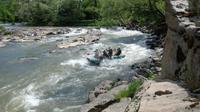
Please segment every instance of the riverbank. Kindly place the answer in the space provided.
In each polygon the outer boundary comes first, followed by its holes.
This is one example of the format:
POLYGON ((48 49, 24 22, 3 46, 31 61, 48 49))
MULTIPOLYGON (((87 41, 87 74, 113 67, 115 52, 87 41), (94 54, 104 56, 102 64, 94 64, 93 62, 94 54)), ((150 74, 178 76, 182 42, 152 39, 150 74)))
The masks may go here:
MULTIPOLYGON (((126 97, 119 100, 115 98, 119 93, 127 89, 131 83, 137 80, 143 80, 146 89, 150 86, 148 85, 147 87, 146 83, 153 79, 160 76, 161 74, 161 61, 163 54, 163 36, 166 34, 156 35, 153 32, 152 35, 147 38, 145 44, 146 42, 147 47, 153 50, 155 52, 148 59, 142 62, 136 63, 131 66, 130 67, 134 70, 133 74, 129 76, 131 80, 121 80, 120 78, 116 80, 106 80, 100 83, 94 90, 89 92, 88 99, 88 103, 82 106, 81 110, 79 111, 84 112, 134 112, 139 108, 135 106, 135 111, 132 104, 135 100, 133 99, 136 97, 126 97)), ((137 105, 133 104, 136 106, 139 106, 137 105)))
MULTIPOLYGON (((88 99, 88 104, 83 105, 80 111, 83 112, 135 112, 134 107, 133 108, 132 103, 136 100, 133 99, 136 97, 125 97, 119 100, 115 97, 121 92, 127 89, 131 83, 137 80, 143 80, 145 84, 144 84, 146 89, 149 88, 145 85, 149 80, 150 80, 160 76, 161 72, 161 60, 163 52, 163 49, 161 48, 156 48, 154 54, 146 60, 147 61, 137 63, 132 65, 131 67, 135 72, 130 76, 129 76, 131 80, 121 80, 120 78, 116 80, 107 80, 100 83, 94 90, 89 92, 88 99), (131 111, 127 110, 130 105, 131 107, 130 107, 131 111)), ((137 105, 133 104, 136 106, 139 106, 137 105)), ((135 107, 135 109, 137 108, 139 107, 135 107)))
POLYGON ((187 89, 183 88, 181 83, 173 81, 167 80, 158 81, 146 80, 140 87, 133 97, 126 97, 118 99, 116 99, 116 95, 127 89, 129 85, 126 81, 118 82, 114 85, 114 87, 108 90, 107 87, 111 87, 109 86, 114 83, 112 81, 112 83, 108 81, 104 82, 98 86, 95 90, 97 97, 91 100, 90 99, 90 103, 86 104, 81 108, 81 112, 159 112, 163 111, 168 112, 199 112, 200 106, 199 101, 200 103, 200 100, 191 94, 187 89), (102 88, 97 88, 100 87, 102 88))
MULTIPOLYGON (((163 79, 161 72, 161 60, 163 56, 163 48, 159 47, 153 47, 155 53, 146 61, 138 63, 132 65, 132 69, 136 72, 131 75, 131 80, 107 80, 102 82, 92 91, 90 91, 88 98, 88 103, 82 106, 80 112, 162 112, 160 111, 169 112, 199 112, 200 106, 200 96, 197 94, 195 94, 188 90, 183 82, 178 81, 174 81, 163 79), (127 91, 133 83, 139 80, 143 80, 143 84, 139 85, 138 89, 135 89, 134 94, 128 95, 123 91, 127 91), (125 96, 127 97, 120 97, 120 99, 117 97, 119 94, 125 96)), ((132 85, 133 87, 137 87, 136 85, 132 85)), ((149 47, 152 48, 151 43, 149 47)), ((147 42, 148 46, 149 44, 148 40, 147 42)), ((154 43, 155 41, 150 40, 154 43)), ((157 46, 162 46, 161 44, 157 46)))

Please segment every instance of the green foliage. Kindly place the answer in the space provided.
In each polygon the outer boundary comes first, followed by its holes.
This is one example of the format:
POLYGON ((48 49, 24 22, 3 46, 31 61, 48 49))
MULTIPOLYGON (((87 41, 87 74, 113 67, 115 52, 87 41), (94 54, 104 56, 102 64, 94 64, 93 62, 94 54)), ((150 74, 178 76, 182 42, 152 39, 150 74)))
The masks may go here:
POLYGON ((164 19, 164 0, 0 0, 0 21, 11 21, 9 22, 20 21, 27 22, 32 25, 76 25, 81 24, 88 25, 105 26, 122 25, 131 26, 137 24, 142 25, 157 24, 161 23, 164 19), (88 23, 90 21, 93 23, 88 23))
MULTIPOLYGON (((36 0, 34 1, 30 1, 24 4, 22 4, 22 7, 21 9, 23 13, 20 13, 20 17, 26 17, 25 19, 29 24, 34 25, 54 25, 56 22, 57 15, 57 11, 58 1, 54 0, 36 0), (23 7, 25 7, 28 9, 26 10, 22 10, 24 9, 23 7)), ((21 18, 22 20, 24 19, 22 18, 21 18)))
POLYGON ((29 16, 31 16, 29 20, 29 21, 32 25, 36 25, 38 24, 43 25, 50 24, 48 23, 52 21, 52 17, 50 8, 45 4, 41 3, 37 3, 33 5, 32 5, 31 9, 30 12, 31 10, 31 15, 29 16))
POLYGON ((16 8, 16 0, 0 0, 0 21, 4 21, 13 22, 15 21, 15 18, 16 14, 15 16, 16 8))
POLYGON ((76 23, 77 21, 81 20, 81 19, 83 16, 83 14, 81 10, 81 2, 76 0, 65 0, 63 1, 62 1, 58 10, 58 18, 59 24, 64 25, 68 25, 72 23, 76 23))
POLYGON ((128 85, 128 88, 121 91, 115 96, 115 99, 119 100, 120 99, 126 97, 133 97, 134 95, 142 84, 143 84, 143 81, 139 80, 136 80, 134 81, 128 85))
POLYGON ((99 19, 100 18, 99 11, 99 4, 100 6, 99 0, 83 0, 82 3, 82 10, 85 16, 84 20, 85 19, 99 19))
POLYGON ((153 72, 149 72, 145 74, 145 77, 149 79, 155 79, 157 75, 158 74, 154 74, 153 72))
POLYGON ((107 24, 107 23, 114 24, 123 25, 127 25, 131 26, 133 24, 145 25, 148 24, 153 23, 151 24, 160 23, 164 18, 164 0, 101 0, 100 5, 101 3, 101 7, 100 14, 102 18, 102 21, 107 24))

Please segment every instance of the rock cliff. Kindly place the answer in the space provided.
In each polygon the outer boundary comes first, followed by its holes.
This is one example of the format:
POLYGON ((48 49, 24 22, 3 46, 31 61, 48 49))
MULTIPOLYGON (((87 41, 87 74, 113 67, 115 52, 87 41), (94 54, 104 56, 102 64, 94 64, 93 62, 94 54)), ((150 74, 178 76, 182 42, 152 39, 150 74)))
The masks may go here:
POLYGON ((168 30, 165 42, 165 46, 163 59, 162 64, 162 74, 163 74, 165 78, 169 78, 175 80, 181 80, 185 82, 189 88, 193 90, 196 89, 200 88, 200 0, 166 0, 166 21, 168 26, 168 30))

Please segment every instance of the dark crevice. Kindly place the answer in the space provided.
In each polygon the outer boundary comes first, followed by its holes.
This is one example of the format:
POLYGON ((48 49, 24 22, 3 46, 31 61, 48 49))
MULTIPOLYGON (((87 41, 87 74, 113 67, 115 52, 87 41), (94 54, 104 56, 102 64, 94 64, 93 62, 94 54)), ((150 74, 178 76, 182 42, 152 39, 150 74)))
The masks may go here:
POLYGON ((180 73, 181 69, 179 67, 175 72, 175 77, 178 78, 179 78, 180 73))
POLYGON ((183 52, 181 47, 179 46, 178 45, 177 54, 177 62, 179 63, 183 62, 186 58, 186 57, 183 52))
POLYGON ((96 108, 93 108, 87 112, 101 112, 102 111, 111 105, 119 101, 115 100, 111 100, 113 101, 110 101, 103 105, 98 105, 94 107, 96 108))
POLYGON ((193 47, 194 43, 194 38, 192 37, 190 37, 187 41, 188 48, 191 49, 193 47))

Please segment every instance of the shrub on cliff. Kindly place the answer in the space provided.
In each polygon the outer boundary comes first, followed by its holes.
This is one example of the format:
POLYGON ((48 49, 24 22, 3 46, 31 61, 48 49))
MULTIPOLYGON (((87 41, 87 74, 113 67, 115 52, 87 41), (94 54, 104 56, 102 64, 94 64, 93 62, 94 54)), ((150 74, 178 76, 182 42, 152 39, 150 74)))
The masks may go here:
POLYGON ((132 82, 128 85, 128 88, 121 91, 114 97, 118 100, 125 97, 133 97, 134 95, 142 84, 143 84, 143 81, 141 80, 136 80, 132 82))

